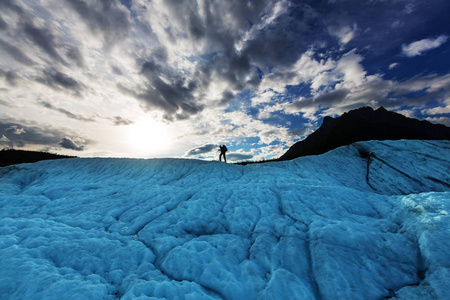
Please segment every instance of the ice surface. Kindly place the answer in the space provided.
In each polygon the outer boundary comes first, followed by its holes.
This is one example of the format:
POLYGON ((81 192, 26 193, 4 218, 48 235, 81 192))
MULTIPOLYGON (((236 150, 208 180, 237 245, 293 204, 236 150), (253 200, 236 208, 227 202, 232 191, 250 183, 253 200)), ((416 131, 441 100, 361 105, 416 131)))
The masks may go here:
POLYGON ((49 161, 0 168, 0 299, 322 299, 378 299, 382 298, 417 299, 448 299, 450 289, 450 141, 374 141, 353 144, 319 156, 305 157, 286 162, 242 166, 216 162, 176 159, 137 160, 133 159, 77 159, 49 161))

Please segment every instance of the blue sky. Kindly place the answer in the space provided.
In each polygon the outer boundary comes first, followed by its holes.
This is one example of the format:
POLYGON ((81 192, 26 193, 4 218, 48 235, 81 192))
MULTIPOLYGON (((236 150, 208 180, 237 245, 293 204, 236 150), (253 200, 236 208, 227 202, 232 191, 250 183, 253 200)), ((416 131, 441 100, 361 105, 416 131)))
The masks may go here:
POLYGON ((154 1, 141 0, 113 1, 64 0, 14 1, 0 1, 0 146, 55 152, 83 156, 157 157, 163 156, 217 159, 218 144, 227 143, 231 160, 272 158, 279 156, 295 142, 304 138, 319 126, 324 115, 336 116, 361 106, 384 107, 404 115, 450 126, 450 21, 450 2, 442 0, 422 1, 411 0, 323 1, 154 1))

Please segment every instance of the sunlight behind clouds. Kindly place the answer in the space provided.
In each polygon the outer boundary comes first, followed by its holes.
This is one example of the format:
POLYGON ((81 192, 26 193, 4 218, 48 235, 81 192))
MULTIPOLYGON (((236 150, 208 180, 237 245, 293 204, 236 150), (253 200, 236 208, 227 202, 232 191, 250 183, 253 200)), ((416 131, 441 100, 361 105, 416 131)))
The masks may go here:
POLYGON ((172 144, 172 135, 167 126, 147 116, 147 117, 139 119, 135 124, 129 126, 124 130, 126 136, 124 140, 128 143, 130 147, 136 155, 151 156, 159 155, 162 156, 168 151, 172 144))

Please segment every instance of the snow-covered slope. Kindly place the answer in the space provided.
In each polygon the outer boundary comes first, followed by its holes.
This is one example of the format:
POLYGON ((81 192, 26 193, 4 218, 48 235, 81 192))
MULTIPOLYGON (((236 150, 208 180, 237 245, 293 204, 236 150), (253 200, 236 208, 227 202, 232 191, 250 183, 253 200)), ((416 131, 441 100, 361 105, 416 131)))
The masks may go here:
POLYGON ((146 299, 151 298, 186 299, 378 299, 385 297, 408 299, 448 299, 450 286, 450 141, 393 141, 387 142, 363 142, 340 148, 320 156, 306 157, 287 162, 242 166, 215 162, 175 159, 136 160, 128 159, 77 159, 50 161, 0 168, 0 299, 146 299))

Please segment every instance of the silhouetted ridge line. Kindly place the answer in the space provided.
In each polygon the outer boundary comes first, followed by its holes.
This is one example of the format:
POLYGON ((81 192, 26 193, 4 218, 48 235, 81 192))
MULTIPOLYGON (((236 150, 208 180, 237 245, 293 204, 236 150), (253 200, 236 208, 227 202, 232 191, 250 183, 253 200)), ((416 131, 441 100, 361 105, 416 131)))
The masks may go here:
POLYGON ((25 163, 33 163, 42 160, 58 159, 69 158, 74 158, 74 156, 61 155, 43 152, 21 150, 7 149, 0 151, 0 167, 16 164, 25 163))
POLYGON ((422 121, 415 119, 409 118, 397 113, 388 111, 382 107, 375 110, 369 107, 363 107, 358 109, 350 111, 337 118, 328 117, 324 117, 321 127, 305 139, 296 143, 288 149, 288 151, 277 160, 290 160, 302 156, 322 154, 338 147, 351 144, 355 142, 373 140, 394 140, 407 139, 430 140, 450 140, 450 128, 444 125, 438 124, 433 124, 427 121, 422 121))

